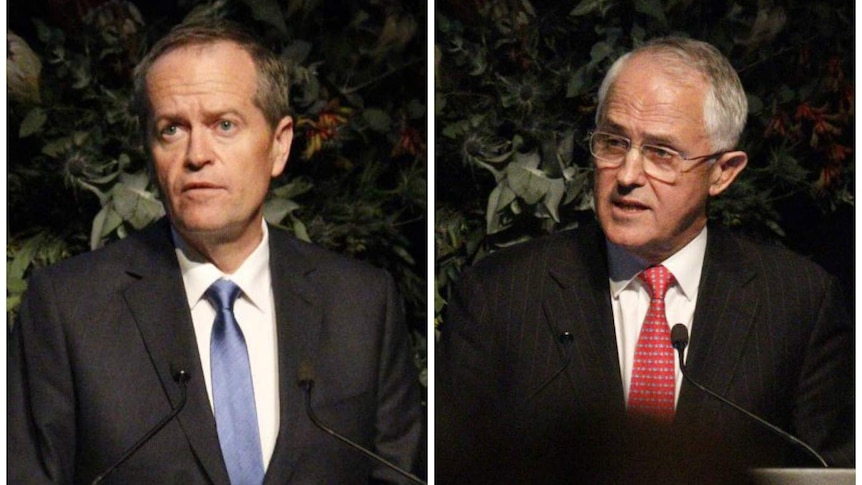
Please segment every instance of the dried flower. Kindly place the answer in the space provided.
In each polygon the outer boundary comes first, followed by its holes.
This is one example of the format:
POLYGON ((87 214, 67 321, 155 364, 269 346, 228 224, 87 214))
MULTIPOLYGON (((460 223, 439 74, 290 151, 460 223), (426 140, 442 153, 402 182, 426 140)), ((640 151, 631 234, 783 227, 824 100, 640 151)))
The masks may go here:
POLYGON ((297 123, 297 127, 301 128, 305 127, 306 143, 306 147, 303 156, 306 159, 311 159, 316 153, 322 149, 327 142, 334 141, 338 136, 340 129, 346 124, 348 116, 352 113, 352 109, 345 107, 341 107, 338 100, 334 99, 329 102, 326 106, 318 115, 316 120, 305 118, 301 118, 297 123))
POLYGON ((39 58, 23 38, 8 30, 7 35, 7 94, 13 99, 24 104, 37 104, 41 103, 40 90, 40 77, 42 65, 39 58))
POLYGON ((418 129, 407 126, 402 129, 400 138, 398 144, 393 148, 392 155, 394 157, 405 155, 415 156, 424 152, 425 146, 422 134, 418 129))

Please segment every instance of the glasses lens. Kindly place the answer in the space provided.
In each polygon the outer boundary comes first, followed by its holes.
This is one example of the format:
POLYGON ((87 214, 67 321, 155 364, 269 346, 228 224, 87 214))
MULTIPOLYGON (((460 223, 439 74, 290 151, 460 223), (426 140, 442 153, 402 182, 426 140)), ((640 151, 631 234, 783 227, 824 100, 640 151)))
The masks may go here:
POLYGON ((622 137, 601 133, 594 133, 591 139, 591 153, 599 160, 607 162, 619 162, 623 160, 630 147, 629 141, 622 137))
POLYGON ((644 167, 645 172, 650 176, 656 179, 667 182, 674 182, 679 172, 678 168, 682 162, 681 156, 677 153, 671 150, 661 147, 646 145, 642 145, 641 150, 645 160, 644 167))
MULTIPOLYGON (((643 145, 639 148, 643 162, 642 168, 649 177, 667 183, 675 183, 679 175, 679 167, 681 163, 681 157, 677 152, 663 147, 648 145, 643 145)), ((597 167, 602 168, 615 168, 620 166, 631 149, 631 142, 625 137, 605 133, 597 132, 591 135, 590 142, 590 149, 597 167)))

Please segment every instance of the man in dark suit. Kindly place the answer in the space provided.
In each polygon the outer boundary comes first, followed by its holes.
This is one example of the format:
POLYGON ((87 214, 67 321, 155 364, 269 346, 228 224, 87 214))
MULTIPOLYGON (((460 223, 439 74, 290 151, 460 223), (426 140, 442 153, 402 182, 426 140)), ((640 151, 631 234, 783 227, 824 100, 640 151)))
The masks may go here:
POLYGON ((8 483, 90 483, 180 402, 182 391, 175 378, 179 369, 189 374, 187 403, 175 418, 107 479, 107 483, 247 484, 404 482, 402 478, 314 427, 307 416, 299 377, 314 379, 312 404, 320 420, 404 469, 415 469, 422 445, 423 423, 417 376, 393 279, 383 271, 315 247, 266 226, 261 212, 270 180, 284 169, 292 139, 285 71, 278 58, 249 35, 228 22, 212 21, 181 25, 156 44, 135 72, 147 145, 168 216, 139 234, 34 274, 11 339, 8 372, 8 483), (228 288, 224 302, 219 289, 228 288))
POLYGON ((810 261, 779 248, 760 244, 707 224, 707 200, 722 193, 745 167, 748 156, 735 148, 747 116, 747 102, 740 81, 727 59, 710 45, 689 39, 667 38, 654 41, 617 60, 600 87, 595 131, 589 140, 595 168, 595 211, 599 222, 492 254, 464 274, 448 307, 437 354, 437 476, 444 483, 630 483, 731 482, 745 480, 747 468, 769 466, 818 466, 818 462, 731 408, 684 381, 669 336, 669 327, 680 322, 690 331, 690 344, 684 356, 688 372, 699 382, 807 442, 833 466, 854 465, 853 327, 843 308, 836 280, 810 261))

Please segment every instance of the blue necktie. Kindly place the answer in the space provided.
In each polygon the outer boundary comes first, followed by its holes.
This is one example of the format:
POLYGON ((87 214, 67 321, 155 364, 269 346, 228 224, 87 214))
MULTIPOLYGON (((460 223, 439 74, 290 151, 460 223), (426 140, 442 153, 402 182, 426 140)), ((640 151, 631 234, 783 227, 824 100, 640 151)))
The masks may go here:
POLYGON ((211 337, 211 358, 212 386, 215 415, 219 440, 232 485, 259 485, 263 482, 264 472, 255 401, 247 348, 242 332, 233 314, 233 305, 241 290, 236 284, 221 278, 207 289, 205 296, 216 307, 216 316, 211 337))

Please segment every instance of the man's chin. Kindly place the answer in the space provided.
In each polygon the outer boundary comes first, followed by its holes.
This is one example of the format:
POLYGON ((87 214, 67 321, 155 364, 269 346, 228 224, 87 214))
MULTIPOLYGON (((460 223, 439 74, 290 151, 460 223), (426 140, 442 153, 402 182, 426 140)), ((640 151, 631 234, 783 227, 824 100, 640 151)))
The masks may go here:
POLYGON ((635 256, 648 262, 654 258, 655 249, 655 245, 649 234, 641 228, 625 227, 612 226, 603 228, 607 239, 611 243, 623 249, 627 252, 635 256))
POLYGON ((238 227, 210 220, 208 221, 195 221, 183 220, 181 221, 172 221, 174 227, 185 239, 205 241, 222 241, 229 240, 236 236, 240 231, 238 227))

